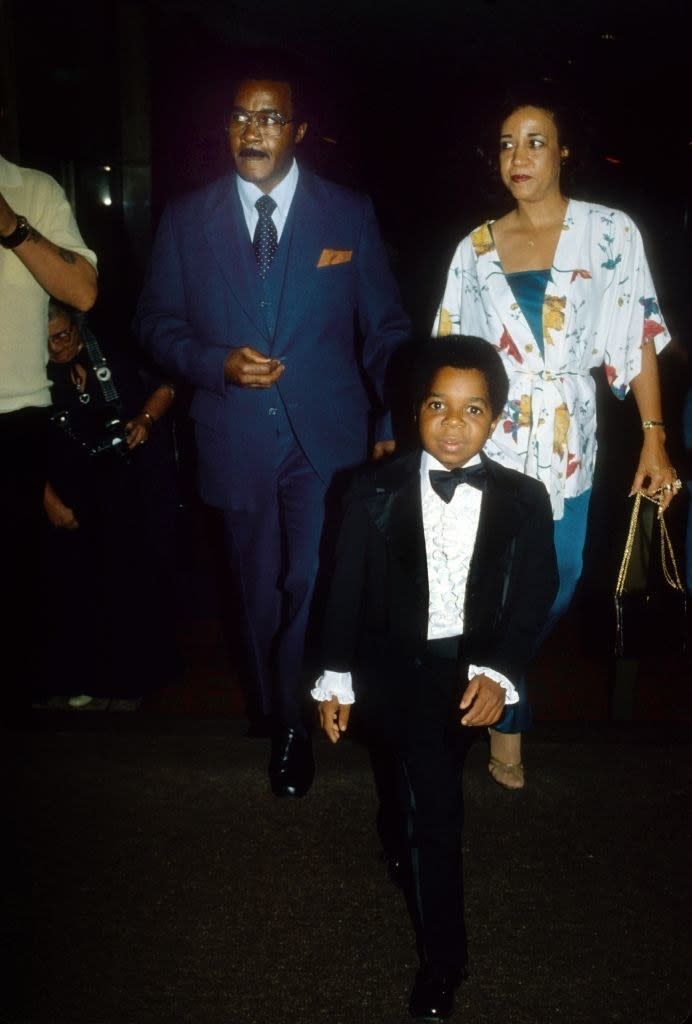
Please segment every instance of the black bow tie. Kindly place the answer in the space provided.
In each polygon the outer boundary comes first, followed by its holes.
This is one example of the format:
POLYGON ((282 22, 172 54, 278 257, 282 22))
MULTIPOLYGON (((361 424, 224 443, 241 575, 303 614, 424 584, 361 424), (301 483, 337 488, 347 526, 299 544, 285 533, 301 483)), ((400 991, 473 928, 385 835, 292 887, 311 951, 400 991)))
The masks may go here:
POLYGON ((443 501, 449 503, 454 495, 457 484, 466 483, 478 489, 483 490, 487 474, 484 464, 477 464, 472 466, 457 468, 450 471, 438 470, 429 470, 430 485, 443 501))

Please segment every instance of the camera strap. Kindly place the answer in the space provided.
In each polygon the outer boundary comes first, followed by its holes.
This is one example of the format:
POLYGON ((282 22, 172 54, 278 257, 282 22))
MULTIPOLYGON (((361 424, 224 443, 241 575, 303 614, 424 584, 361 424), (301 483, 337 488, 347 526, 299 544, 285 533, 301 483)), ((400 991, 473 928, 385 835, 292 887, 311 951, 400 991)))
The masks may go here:
POLYGON ((82 338, 101 390, 105 403, 112 406, 121 414, 121 404, 120 397, 114 382, 110 368, 97 340, 87 326, 83 325, 81 331, 82 338))

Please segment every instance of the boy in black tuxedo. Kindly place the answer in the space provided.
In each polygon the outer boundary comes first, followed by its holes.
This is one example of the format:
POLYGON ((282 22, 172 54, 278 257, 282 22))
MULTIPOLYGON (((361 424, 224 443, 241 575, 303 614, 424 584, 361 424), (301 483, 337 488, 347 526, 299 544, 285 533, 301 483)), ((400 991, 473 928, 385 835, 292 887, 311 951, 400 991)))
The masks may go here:
MULTIPOLYGON (((488 459, 481 451, 503 410, 508 391, 507 376, 495 347, 477 337, 455 336, 424 343, 415 371, 415 407, 421 450, 359 472, 348 490, 326 607, 322 662, 327 668, 314 687, 322 729, 334 744, 346 730, 353 700, 380 752, 387 750, 399 781, 403 844, 386 851, 393 857, 406 856, 410 865, 410 887, 421 963, 410 999, 410 1013, 418 1021, 442 1021, 452 1013, 454 992, 466 973, 467 956, 461 864, 462 807, 461 768, 475 729, 495 724, 518 696, 512 682, 525 670, 558 587, 550 503, 543 485, 488 459)), ((384 817, 394 819, 385 797, 384 817)))

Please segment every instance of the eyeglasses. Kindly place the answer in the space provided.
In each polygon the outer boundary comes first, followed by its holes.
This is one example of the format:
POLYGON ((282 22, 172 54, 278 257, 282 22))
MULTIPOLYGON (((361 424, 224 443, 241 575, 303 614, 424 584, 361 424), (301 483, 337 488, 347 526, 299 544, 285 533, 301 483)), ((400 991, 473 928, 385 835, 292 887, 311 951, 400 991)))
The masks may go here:
POLYGON ((254 112, 241 109, 235 109, 230 113, 228 124, 230 129, 238 132, 243 131, 250 123, 261 133, 268 136, 279 135, 285 125, 291 123, 294 119, 285 118, 276 111, 260 111, 254 112))
POLYGON ((71 336, 72 332, 72 327, 48 336, 48 341, 51 343, 67 340, 71 336))

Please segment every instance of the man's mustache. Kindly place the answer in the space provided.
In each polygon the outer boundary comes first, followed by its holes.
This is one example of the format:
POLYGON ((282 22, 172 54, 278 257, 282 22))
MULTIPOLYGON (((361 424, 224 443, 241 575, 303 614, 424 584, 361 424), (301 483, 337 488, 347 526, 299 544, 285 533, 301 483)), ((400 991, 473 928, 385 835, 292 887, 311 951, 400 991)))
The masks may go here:
POLYGON ((268 158, 266 153, 255 148, 251 147, 245 147, 239 151, 239 156, 245 158, 268 158))

